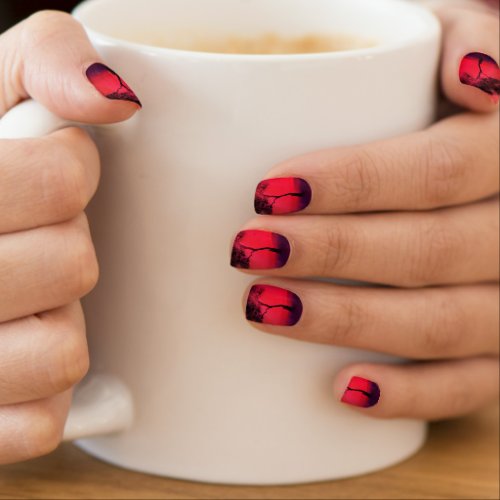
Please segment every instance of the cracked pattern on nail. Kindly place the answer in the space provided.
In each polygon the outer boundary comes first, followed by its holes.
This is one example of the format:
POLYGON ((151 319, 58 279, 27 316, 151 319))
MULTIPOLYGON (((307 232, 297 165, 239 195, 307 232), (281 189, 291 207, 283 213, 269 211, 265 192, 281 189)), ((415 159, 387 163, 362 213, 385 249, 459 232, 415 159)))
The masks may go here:
POLYGON ((247 298, 246 313, 246 318, 250 321, 267 324, 285 326, 291 326, 296 324, 299 320, 302 314, 303 307, 300 298, 294 293, 288 290, 282 288, 269 285, 253 285, 247 298))
POLYGON ((365 378, 354 376, 351 379, 342 397, 341 401, 348 404, 360 407, 370 407, 375 405, 379 401, 380 391, 378 384, 365 378))
POLYGON ((98 63, 94 63, 86 70, 86 75, 89 80, 100 93, 109 99, 116 100, 124 100, 133 102, 142 107, 142 105, 137 96, 120 76, 104 64, 98 63))
POLYGON ((460 81, 464 84, 474 86, 491 95, 494 102, 498 102, 500 93, 500 69, 496 61, 488 55, 478 52, 474 52, 466 55, 461 62, 459 72, 460 81))
POLYGON ((256 213, 261 214, 283 214, 295 212, 302 210, 309 205, 311 198, 311 189, 308 183, 304 179, 292 177, 282 178, 267 179, 259 183, 256 190, 254 205, 256 213))
POLYGON ((236 237, 233 246, 231 258, 231 266, 244 269, 271 269, 284 267, 290 255, 290 245, 287 239, 283 236, 279 234, 267 231, 257 230, 247 230, 239 232, 236 237))

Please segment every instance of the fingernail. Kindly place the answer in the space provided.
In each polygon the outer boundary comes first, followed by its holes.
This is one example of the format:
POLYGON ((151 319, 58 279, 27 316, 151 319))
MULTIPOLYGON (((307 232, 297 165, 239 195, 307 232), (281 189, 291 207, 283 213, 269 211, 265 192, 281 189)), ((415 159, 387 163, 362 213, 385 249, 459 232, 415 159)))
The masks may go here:
POLYGON ((472 52, 463 57, 460 66, 459 73, 460 81, 464 84, 473 86, 478 88, 490 95, 493 102, 498 103, 500 92, 500 69, 496 61, 491 57, 485 54, 478 52, 472 52))
POLYGON ((238 233, 233 244, 231 259, 231 266, 244 269, 271 269, 284 267, 290 255, 290 245, 286 237, 276 233, 262 230, 246 230, 238 233))
POLYGON ((269 285, 254 285, 250 290, 247 300, 246 311, 246 319, 254 322, 274 325, 289 326, 295 325, 299 320, 302 314, 303 307, 300 298, 294 293, 288 290, 282 288, 269 285))
POLYGON ((104 64, 98 63, 93 63, 86 71, 86 75, 89 80, 99 92, 107 98, 113 100, 121 100, 130 101, 135 103, 142 107, 141 103, 137 96, 120 76, 104 64))
POLYGON ((256 213, 261 214, 284 214, 296 212, 302 210, 309 205, 311 198, 311 189, 308 183, 304 179, 292 177, 286 178, 276 178, 263 180, 257 186, 254 203, 256 213))
POLYGON ((378 384, 365 378, 354 376, 351 379, 341 399, 342 402, 359 407, 370 407, 375 405, 379 401, 380 391, 378 384))

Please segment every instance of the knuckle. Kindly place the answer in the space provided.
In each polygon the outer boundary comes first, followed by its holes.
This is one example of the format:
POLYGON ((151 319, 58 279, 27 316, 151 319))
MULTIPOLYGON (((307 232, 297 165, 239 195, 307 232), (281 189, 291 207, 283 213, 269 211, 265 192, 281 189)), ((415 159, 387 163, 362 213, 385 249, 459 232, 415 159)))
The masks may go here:
POLYGON ((335 168, 332 168, 331 164, 325 165, 324 172, 321 173, 321 182, 324 183, 324 178, 331 178, 328 184, 330 191, 329 195, 338 200, 348 209, 355 208, 361 203, 365 204, 376 198, 379 194, 381 185, 380 178, 380 168, 379 164, 381 159, 376 157, 373 153, 365 148, 351 149, 345 156, 337 159, 335 163, 335 168))
POLYGON ((35 68, 39 68, 40 66, 36 59, 45 44, 58 37, 60 30, 56 27, 61 27, 64 23, 73 22, 69 14, 63 12, 52 10, 41 10, 28 17, 22 25, 22 29, 20 37, 20 52, 25 55, 25 59, 31 61, 35 64, 35 68))
POLYGON ((365 315, 363 309, 359 303, 351 299, 347 299, 339 304, 339 311, 336 317, 333 334, 336 344, 342 345, 355 346, 359 343, 360 332, 363 328, 365 315))
MULTIPOLYGON (((99 268, 93 244, 89 232, 73 222, 69 230, 66 231, 65 240, 65 249, 66 253, 63 273, 68 295, 74 298, 80 298, 87 294, 96 286, 99 275, 99 268)), ((85 215, 80 216, 86 219, 85 215)))
POLYGON ((447 279, 455 267, 458 255, 465 243, 459 230, 453 225, 441 217, 434 216, 417 224, 410 237, 409 245, 411 245, 410 258, 407 267, 406 279, 402 280, 402 286, 417 287, 433 284, 437 284, 447 279))
POLYGON ((320 271, 322 276, 332 276, 340 270, 348 266, 352 259, 354 240, 354 231, 353 227, 347 228, 347 226, 342 224, 332 224, 325 227, 321 242, 315 242, 319 246, 317 255, 321 255, 322 264, 320 266, 320 271))
POLYGON ((47 404, 41 404, 37 406, 36 412, 34 411, 28 427, 25 431, 24 436, 24 443, 26 451, 26 458, 33 458, 45 455, 55 450, 62 440, 64 425, 56 416, 47 404))
POLYGON ((69 324, 64 328, 52 331, 49 335, 51 338, 48 344, 52 353, 52 359, 50 365, 46 366, 48 379, 52 393, 55 394, 65 391, 79 382, 87 374, 89 367, 89 358, 86 340, 84 332, 79 331, 74 324, 69 324))
POLYGON ((466 162, 459 146, 455 142, 433 138, 429 138, 425 143, 421 156, 423 179, 423 198, 426 204, 431 206, 435 206, 448 203, 454 200, 466 181, 466 162))
POLYGON ((41 10, 29 16, 28 21, 34 24, 40 24, 45 26, 48 23, 50 23, 56 20, 58 21, 60 20, 69 18, 70 16, 66 13, 54 10, 41 10))
POLYGON ((16 139, 12 141, 13 147, 10 154, 13 156, 6 155, 3 152, 2 159, 7 164, 9 164, 11 160, 14 162, 16 157, 21 158, 30 165, 34 163, 39 156, 42 143, 42 139, 36 138, 31 138, 29 139, 16 139))
POLYGON ((443 388, 444 394, 441 395, 442 399, 439 406, 446 407, 446 415, 455 416, 462 415, 471 409, 471 402, 473 405, 473 399, 466 385, 458 384, 447 384, 446 389, 443 388))
POLYGON ((87 179, 86 166, 72 153, 65 148, 59 147, 55 147, 51 149, 52 161, 43 168, 41 179, 41 191, 43 198, 43 203, 50 207, 53 216, 60 220, 68 220, 84 210, 90 198, 87 179))
POLYGON ((420 353, 422 358, 427 359, 431 356, 434 358, 443 358, 459 355, 464 332, 465 318, 465 314, 457 302, 447 295, 436 292, 431 295, 426 301, 424 306, 423 317, 428 319, 421 334, 420 353))
POLYGON ((23 41, 31 44, 29 45, 35 45, 40 42, 51 36, 54 30, 50 28, 63 22, 67 22, 71 19, 70 15, 64 12, 53 10, 41 10, 36 12, 26 19, 24 26, 26 28, 23 32, 23 41))

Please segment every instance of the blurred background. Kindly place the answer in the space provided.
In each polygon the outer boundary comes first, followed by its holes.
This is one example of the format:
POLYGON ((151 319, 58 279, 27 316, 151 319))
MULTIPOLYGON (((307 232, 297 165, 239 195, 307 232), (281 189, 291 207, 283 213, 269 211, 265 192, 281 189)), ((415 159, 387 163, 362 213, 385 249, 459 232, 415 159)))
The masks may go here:
POLYGON ((82 0, 0 0, 0 32, 2 32, 26 17, 39 10, 48 9, 55 9, 69 12, 82 0))
MULTIPOLYGON (((0 0, 0 33, 4 31, 10 27, 38 10, 49 9, 55 9, 70 12, 81 0, 0 0)), ((499 4, 499 0, 476 0, 484 2, 498 9, 499 4)), ((454 0, 449 0, 452 5, 454 0)))

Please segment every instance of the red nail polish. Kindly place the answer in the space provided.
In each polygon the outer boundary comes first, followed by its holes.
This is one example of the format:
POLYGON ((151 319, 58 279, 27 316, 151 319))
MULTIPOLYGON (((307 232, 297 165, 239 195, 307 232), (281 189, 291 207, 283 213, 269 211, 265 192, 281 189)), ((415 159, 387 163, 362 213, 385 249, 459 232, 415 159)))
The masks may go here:
POLYGON ((308 183, 304 179, 292 177, 282 178, 267 179, 259 183, 256 190, 254 205, 256 213, 261 214, 285 214, 295 212, 302 210, 308 206, 311 200, 311 189, 308 183))
POLYGON ((488 94, 492 97, 493 102, 498 103, 498 97, 500 94, 500 69, 496 61, 488 55, 477 52, 472 52, 463 57, 460 65, 459 72, 460 80, 463 84, 473 86, 480 89, 488 94))
POLYGON ((273 232, 258 230, 248 230, 239 232, 236 237, 233 246, 231 258, 231 266, 244 269, 271 269, 284 267, 290 255, 290 246, 288 240, 283 236, 273 232))
POLYGON ((365 378, 354 376, 351 379, 341 399, 342 402, 359 407, 370 407, 375 405, 379 401, 380 391, 378 384, 365 378))
POLYGON ((246 313, 247 320, 259 323, 286 326, 291 326, 296 324, 299 320, 302 314, 303 307, 300 298, 294 293, 288 290, 282 288, 269 285, 253 285, 247 298, 246 313))
POLYGON ((116 100, 123 100, 133 102, 142 107, 141 103, 137 96, 120 76, 104 64, 98 63, 93 63, 86 71, 86 75, 89 80, 100 93, 109 99, 116 100))

